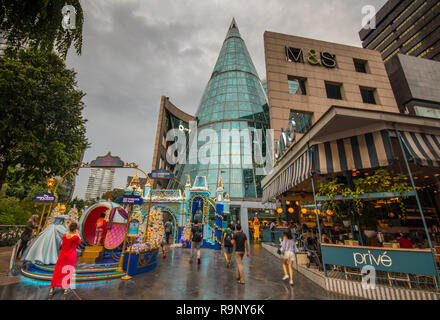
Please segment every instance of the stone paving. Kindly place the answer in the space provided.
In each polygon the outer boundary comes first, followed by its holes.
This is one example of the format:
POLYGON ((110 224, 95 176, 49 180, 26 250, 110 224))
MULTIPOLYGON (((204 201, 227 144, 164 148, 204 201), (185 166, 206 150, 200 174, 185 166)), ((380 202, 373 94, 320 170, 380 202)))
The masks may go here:
MULTIPOLYGON (((215 300, 219 299, 234 300, 304 300, 355 299, 349 297, 328 292, 295 271, 293 287, 289 285, 288 281, 282 281, 283 273, 281 262, 258 244, 251 247, 251 248, 251 258, 244 258, 244 266, 246 281, 245 285, 237 284, 235 265, 228 269, 223 256, 219 251, 209 250, 202 250, 201 264, 189 264, 190 250, 178 248, 169 251, 165 260, 160 257, 158 266, 151 272, 134 276, 131 280, 114 280, 103 282, 84 284, 77 284, 75 291, 70 294, 69 299, 88 299, 111 300, 132 299, 130 300, 145 299, 174 300, 180 299, 187 300, 215 300)), ((49 289, 48 284, 27 279, 21 276, 12 278, 20 279, 17 283, 0 283, 0 300, 11 299, 23 299, 42 300, 47 299, 49 289)), ((63 299, 62 289, 55 294, 54 300, 63 299)))

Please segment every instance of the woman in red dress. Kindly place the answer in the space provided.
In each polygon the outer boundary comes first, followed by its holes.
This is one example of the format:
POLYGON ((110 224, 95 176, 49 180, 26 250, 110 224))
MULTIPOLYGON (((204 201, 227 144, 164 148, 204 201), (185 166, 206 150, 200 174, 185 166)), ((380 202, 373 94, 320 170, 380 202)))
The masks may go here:
POLYGON ((54 270, 53 276, 50 287, 49 297, 53 296, 55 287, 59 287, 65 289, 64 293, 66 296, 69 291, 71 280, 73 276, 75 264, 76 264, 77 255, 76 248, 81 242, 79 235, 78 226, 76 222, 71 222, 69 229, 69 233, 63 235, 61 250, 56 264, 54 270))

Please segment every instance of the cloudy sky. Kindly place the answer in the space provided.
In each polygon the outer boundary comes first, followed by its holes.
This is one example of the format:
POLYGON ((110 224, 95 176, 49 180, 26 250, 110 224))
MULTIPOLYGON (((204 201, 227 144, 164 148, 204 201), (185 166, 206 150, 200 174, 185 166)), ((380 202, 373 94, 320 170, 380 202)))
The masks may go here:
MULTIPOLYGON (((78 73, 78 85, 87 94, 84 100, 86 105, 84 116, 88 119, 87 136, 92 145, 85 153, 84 161, 89 161, 110 151, 126 162, 135 162, 146 171, 151 170, 152 156, 161 95, 168 96, 174 104, 188 113, 194 114, 210 76, 231 20, 234 16, 260 77, 265 78, 263 35, 265 30, 356 46, 361 46, 358 34, 363 19, 362 8, 367 5, 374 5, 378 11, 387 0, 310 0, 306 1, 294 0, 94 0, 82 2, 85 19, 83 30, 83 41, 82 56, 77 56, 72 49, 66 63, 78 73)), ((77 179, 76 196, 83 198, 90 170, 82 169, 77 179)), ((125 187, 126 176, 133 174, 133 170, 121 169, 116 171, 115 187, 125 187)))

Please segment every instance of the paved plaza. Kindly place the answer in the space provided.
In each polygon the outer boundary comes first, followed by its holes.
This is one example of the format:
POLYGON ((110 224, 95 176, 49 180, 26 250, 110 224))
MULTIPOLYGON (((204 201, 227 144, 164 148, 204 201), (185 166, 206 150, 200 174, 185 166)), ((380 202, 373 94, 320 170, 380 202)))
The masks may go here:
MULTIPOLYGON (((300 274, 295 272, 293 288, 286 281, 282 281, 283 274, 281 261, 275 257, 259 245, 253 245, 251 249, 251 259, 244 258, 244 266, 246 278, 246 285, 238 285, 236 281, 235 267, 226 268, 224 258, 219 251, 209 250, 202 250, 201 265, 189 264, 190 250, 178 248, 169 251, 166 259, 160 258, 158 266, 152 271, 148 273, 137 275, 130 280, 115 280, 85 284, 78 284, 75 292, 70 294, 69 299, 89 299, 110 300, 130 299, 134 300, 145 299, 175 300, 179 299, 192 300, 215 300, 219 299, 236 300, 299 300, 310 299, 317 300, 340 299, 353 299, 350 297, 329 293, 300 274)), ((33 281, 20 276, 10 278, 16 280, 15 283, 5 283, 0 286, 0 299, 23 299, 42 300, 47 299, 49 288, 47 283, 33 281)), ((63 299, 63 293, 60 289, 53 300, 63 299)))

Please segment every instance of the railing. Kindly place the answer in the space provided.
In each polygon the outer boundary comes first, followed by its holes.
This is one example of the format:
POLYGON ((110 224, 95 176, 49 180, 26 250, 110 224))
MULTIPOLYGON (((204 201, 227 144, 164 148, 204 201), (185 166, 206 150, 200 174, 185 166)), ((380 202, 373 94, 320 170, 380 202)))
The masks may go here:
POLYGON ((25 226, 23 225, 0 225, 0 246, 13 246, 20 238, 21 234, 24 230, 25 226))

